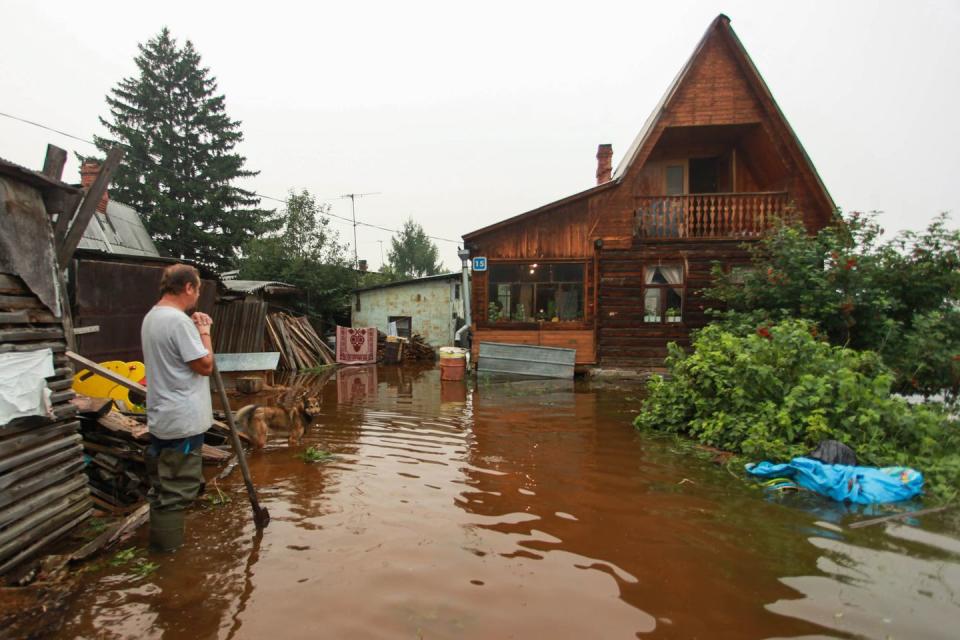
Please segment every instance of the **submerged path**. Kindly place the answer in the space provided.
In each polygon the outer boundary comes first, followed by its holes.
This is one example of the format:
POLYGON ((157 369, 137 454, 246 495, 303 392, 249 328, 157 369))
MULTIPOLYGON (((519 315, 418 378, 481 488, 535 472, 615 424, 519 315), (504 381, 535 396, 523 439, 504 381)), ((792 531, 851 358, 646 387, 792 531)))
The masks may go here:
MULTIPOLYGON (((221 486, 233 499, 228 505, 197 508, 188 515, 187 545, 174 556, 149 555, 160 568, 142 577, 127 565, 102 564, 87 573, 58 638, 742 638, 821 636, 840 637, 953 638, 960 623, 960 522, 952 515, 923 521, 948 533, 939 536, 900 524, 845 532, 832 525, 846 514, 825 504, 787 505, 774 503, 720 466, 673 449, 673 441, 637 434, 629 423, 640 401, 637 388, 552 382, 440 384, 438 369, 367 368, 344 370, 316 392, 323 411, 295 451, 280 438, 250 457, 251 471, 273 521, 261 536, 255 532, 238 472, 221 486), (327 464, 307 464, 293 456, 311 444, 338 456, 327 464)), ((145 530, 133 542, 144 546, 145 530)))

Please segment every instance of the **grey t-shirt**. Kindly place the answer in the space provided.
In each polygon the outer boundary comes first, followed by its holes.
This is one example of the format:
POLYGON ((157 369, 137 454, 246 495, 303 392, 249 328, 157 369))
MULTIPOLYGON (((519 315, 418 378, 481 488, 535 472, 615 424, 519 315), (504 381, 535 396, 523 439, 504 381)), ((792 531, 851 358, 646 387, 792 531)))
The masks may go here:
POLYGON ((195 373, 187 363, 208 355, 197 329, 190 317, 176 308, 165 306, 154 306, 144 318, 141 329, 141 337, 147 381, 147 422, 150 433, 161 439, 185 438, 202 433, 209 429, 213 421, 209 378, 195 373))

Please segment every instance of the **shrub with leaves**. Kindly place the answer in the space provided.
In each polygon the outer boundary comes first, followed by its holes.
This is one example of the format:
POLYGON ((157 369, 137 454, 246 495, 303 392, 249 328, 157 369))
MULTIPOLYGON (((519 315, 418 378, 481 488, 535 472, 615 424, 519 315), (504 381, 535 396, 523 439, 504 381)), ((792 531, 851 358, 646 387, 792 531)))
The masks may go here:
POLYGON ((850 214, 841 225, 829 226, 811 237, 802 226, 782 223, 760 242, 750 246, 752 268, 725 272, 718 266, 715 271, 715 284, 705 293, 721 303, 722 309, 713 313, 726 328, 746 334, 755 331, 758 326, 791 318, 811 320, 833 345, 877 352, 894 373, 894 387, 898 392, 955 397, 960 389, 960 231, 947 228, 948 217, 940 215, 922 232, 904 232, 884 241, 883 230, 872 216, 850 214))
POLYGON ((638 427, 685 434, 705 444, 742 454, 752 459, 784 460, 809 453, 822 439, 836 439, 854 448, 861 464, 873 466, 910 465, 926 473, 929 491, 943 498, 953 493, 960 484, 960 428, 937 406, 910 403, 890 391, 895 376, 876 353, 834 346, 817 334, 816 325, 806 321, 790 320, 774 325, 765 325, 746 336, 712 324, 695 335, 691 354, 673 344, 666 362, 670 377, 654 376, 648 384, 648 394, 634 423, 638 427))

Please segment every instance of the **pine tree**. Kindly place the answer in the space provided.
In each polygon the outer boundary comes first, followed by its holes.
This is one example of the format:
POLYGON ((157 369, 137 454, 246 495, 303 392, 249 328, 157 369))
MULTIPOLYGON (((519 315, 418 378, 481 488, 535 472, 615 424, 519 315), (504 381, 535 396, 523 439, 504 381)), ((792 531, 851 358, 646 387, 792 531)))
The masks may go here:
POLYGON ((398 235, 391 239, 391 247, 388 252, 386 269, 396 278, 413 278, 439 274, 442 269, 442 264, 439 258, 439 250, 426 234, 422 227, 411 218, 407 220, 398 235))
POLYGON ((188 39, 181 48, 165 27, 158 36, 139 46, 140 54, 134 59, 140 73, 121 80, 106 98, 110 113, 109 119, 99 118, 113 139, 95 138, 101 152, 120 142, 127 150, 123 165, 115 176, 110 194, 137 209, 145 218, 147 228, 163 255, 192 259, 222 270, 236 266, 241 246, 251 239, 277 229, 281 223, 272 211, 260 209, 258 198, 232 184, 238 179, 255 176, 258 172, 245 169, 246 158, 233 151, 243 137, 239 123, 226 115, 224 95, 217 95, 217 83, 188 39))

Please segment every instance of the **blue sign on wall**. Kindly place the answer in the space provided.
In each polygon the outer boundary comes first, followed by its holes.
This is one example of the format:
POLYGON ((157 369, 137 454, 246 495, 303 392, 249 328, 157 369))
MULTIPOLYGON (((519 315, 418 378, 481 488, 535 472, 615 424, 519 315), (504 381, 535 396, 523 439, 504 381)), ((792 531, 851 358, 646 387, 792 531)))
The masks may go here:
POLYGON ((472 260, 472 271, 487 271, 487 257, 474 257, 472 260))

